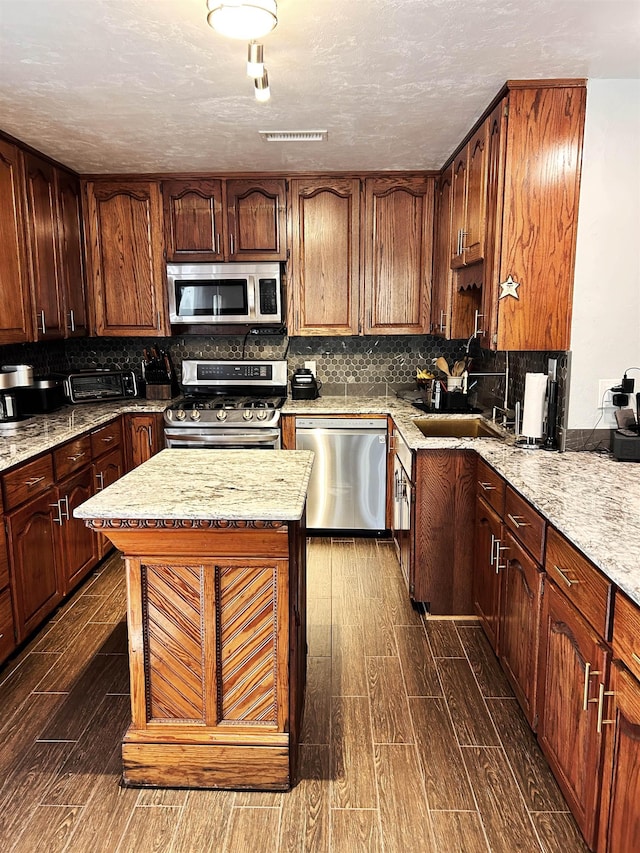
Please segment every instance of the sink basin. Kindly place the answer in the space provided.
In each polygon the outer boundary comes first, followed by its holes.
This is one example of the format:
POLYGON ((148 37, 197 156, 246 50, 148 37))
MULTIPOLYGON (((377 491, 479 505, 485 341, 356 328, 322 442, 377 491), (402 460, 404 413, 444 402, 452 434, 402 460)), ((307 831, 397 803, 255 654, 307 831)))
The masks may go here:
POLYGON ((504 434, 490 423, 479 418, 420 418, 412 421, 425 437, 486 438, 504 438, 504 434))

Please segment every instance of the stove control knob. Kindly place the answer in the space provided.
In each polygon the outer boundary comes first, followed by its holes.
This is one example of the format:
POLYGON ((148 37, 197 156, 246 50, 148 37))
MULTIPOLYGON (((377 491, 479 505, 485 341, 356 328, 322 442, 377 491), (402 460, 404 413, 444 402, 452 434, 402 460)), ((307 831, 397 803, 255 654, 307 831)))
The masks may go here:
POLYGON ((216 416, 217 420, 222 421, 226 420, 227 416, 227 414, 226 410, 222 409, 217 411, 216 416))
POLYGON ((263 421, 267 419, 268 417, 268 411, 266 410, 260 410, 257 412, 257 416, 258 420, 263 421))
POLYGON ((252 420, 253 416, 253 412, 250 410, 244 410, 243 415, 243 420, 248 421, 252 420))
POLYGON ((194 409, 191 412, 190 416, 191 420, 196 421, 200 420, 201 416, 200 410, 194 409))
POLYGON ((186 412, 181 409, 176 412, 175 416, 177 420, 182 421, 186 419, 186 412))
POLYGON ((165 419, 170 422, 173 418, 173 412, 170 408, 165 411, 165 419))

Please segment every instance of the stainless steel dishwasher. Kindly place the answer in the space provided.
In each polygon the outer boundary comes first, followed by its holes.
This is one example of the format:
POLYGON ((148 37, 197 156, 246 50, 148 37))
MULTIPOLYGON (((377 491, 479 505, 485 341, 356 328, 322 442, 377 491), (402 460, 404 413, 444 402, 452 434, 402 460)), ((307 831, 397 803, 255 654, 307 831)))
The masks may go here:
POLYGON ((315 455, 307 502, 307 529, 381 531, 385 529, 387 450, 387 418, 297 417, 296 422, 296 449, 312 450, 315 455))

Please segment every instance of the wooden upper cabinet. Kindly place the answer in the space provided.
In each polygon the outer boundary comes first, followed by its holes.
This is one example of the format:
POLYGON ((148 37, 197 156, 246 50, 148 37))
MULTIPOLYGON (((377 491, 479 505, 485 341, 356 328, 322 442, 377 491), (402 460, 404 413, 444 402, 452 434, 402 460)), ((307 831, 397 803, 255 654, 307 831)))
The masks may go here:
POLYGON ((58 213, 56 193, 55 168, 48 162, 29 153, 24 153, 27 205, 27 228, 32 290, 32 301, 35 318, 34 330, 37 341, 64 337, 62 289, 59 272, 58 213))
POLYGON ((223 213, 223 182, 219 180, 178 180, 163 182, 162 188, 164 204, 164 226, 168 260, 176 262, 183 261, 196 261, 206 262, 223 260, 226 241, 223 213))
POLYGON ((364 334, 421 334, 429 331, 434 185, 433 177, 370 177, 365 183, 364 312, 364 334))
POLYGON ((450 259, 450 244, 452 221, 452 198, 453 164, 437 179, 435 195, 436 216, 434 226, 434 235, 430 330, 433 335, 449 337, 451 317, 452 275, 450 259))
POLYGON ((286 246, 286 184, 284 179, 259 179, 254 181, 244 180, 226 180, 228 239, 228 256, 230 260, 273 261, 283 261, 287 259, 286 246))
POLYGON ((291 335, 356 335, 359 331, 360 259, 360 183, 358 179, 330 177, 325 179, 291 180, 291 249, 289 311, 288 327, 291 335))
POLYGON ((87 213, 86 224, 90 266, 89 281, 93 291, 96 331, 98 335, 113 336, 144 336, 165 334, 167 328, 165 272, 162 221, 162 203, 158 184, 150 181, 99 181, 87 183, 87 213))
POLYGON ((86 295, 85 266, 82 239, 82 220, 80 186, 79 179, 69 173, 56 169, 56 176, 58 212, 58 229, 60 272, 60 279, 64 300, 64 325, 66 337, 87 336, 89 329, 86 295))
POLYGON ((286 184, 284 179, 258 179, 214 180, 179 180, 163 182, 162 189, 164 202, 165 236, 167 247, 167 256, 170 261, 214 262, 223 261, 273 261, 286 260, 286 184))
POLYGON ((457 268, 464 265, 464 252, 463 247, 464 243, 465 221, 466 184, 467 176, 467 148, 465 147, 452 162, 452 200, 450 240, 450 267, 457 268))
POLYGON ((17 343, 32 340, 32 320, 28 265, 24 235, 23 164, 17 146, 0 139, 0 305, 0 344, 17 343))
POLYGON ((503 209, 501 213, 500 257, 498 281, 498 310, 497 349, 502 350, 569 350, 576 237, 586 90, 584 85, 561 86, 512 88, 508 95, 503 209))
POLYGON ((481 126, 467 144, 467 171, 465 217, 464 254, 464 264, 476 263, 484 258, 487 202, 487 170, 488 148, 488 121, 481 126))

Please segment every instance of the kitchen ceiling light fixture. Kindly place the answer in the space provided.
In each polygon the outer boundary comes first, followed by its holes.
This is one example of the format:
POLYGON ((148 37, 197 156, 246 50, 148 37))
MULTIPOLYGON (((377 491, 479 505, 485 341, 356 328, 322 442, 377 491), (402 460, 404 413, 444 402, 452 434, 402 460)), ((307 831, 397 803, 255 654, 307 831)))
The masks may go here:
POLYGON ((209 11, 207 21, 210 26, 219 33, 230 38, 239 39, 250 41, 261 37, 272 31, 278 23, 276 0, 251 0, 247 2, 240 0, 207 0, 207 7, 209 11))
POLYGON ((264 74, 264 58, 263 45, 255 42, 250 42, 248 46, 247 65, 247 76, 256 79, 261 78, 264 74))
POLYGON ((260 102, 267 102, 270 98, 270 88, 269 86, 267 69, 265 68, 262 76, 254 80, 254 91, 256 100, 260 102))

